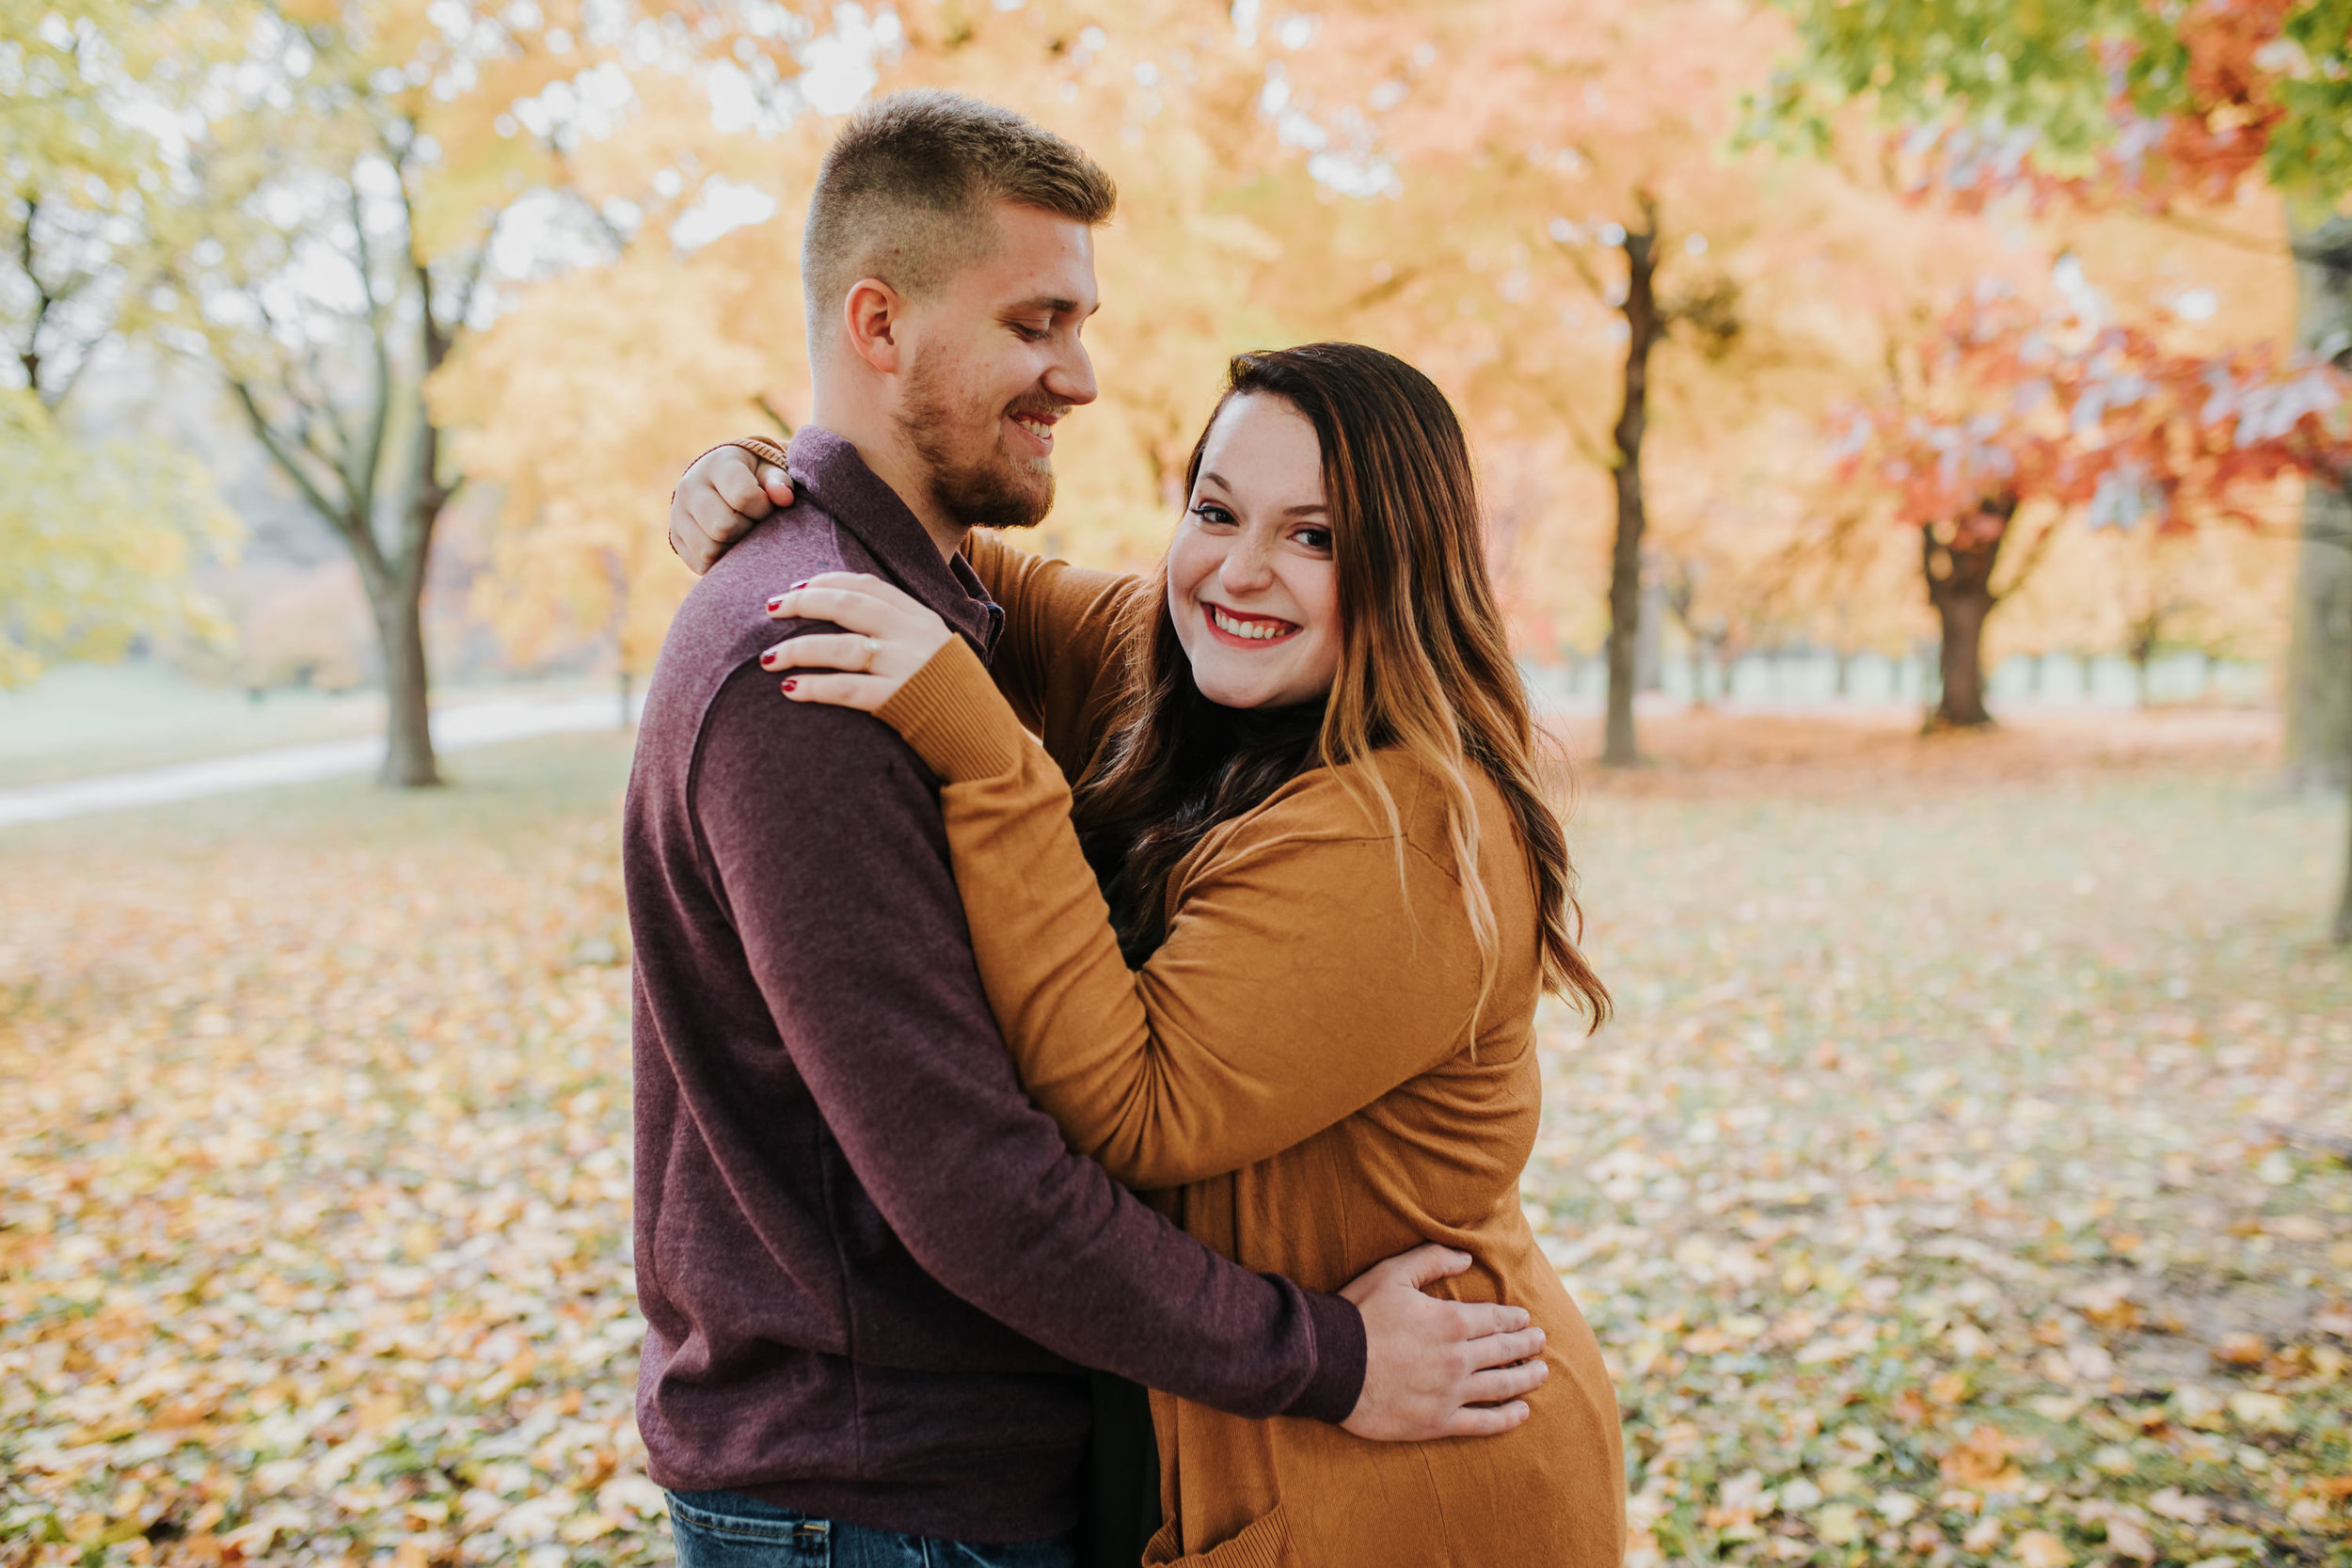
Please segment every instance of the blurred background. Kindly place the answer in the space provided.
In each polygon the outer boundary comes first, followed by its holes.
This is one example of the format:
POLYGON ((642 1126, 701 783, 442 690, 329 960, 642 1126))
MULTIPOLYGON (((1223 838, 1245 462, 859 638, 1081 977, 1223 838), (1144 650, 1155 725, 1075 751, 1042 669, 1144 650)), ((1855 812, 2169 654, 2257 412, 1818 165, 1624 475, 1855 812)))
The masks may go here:
POLYGON ((2344 0, 920 0, 648 6, 627 0, 0 0, 0 1561, 661 1561, 669 1550, 628 1413, 627 937, 612 834, 632 706, 689 578, 662 539, 670 486, 712 444, 806 417, 797 243, 813 171, 841 117, 877 91, 945 85, 1011 105, 1084 144, 1120 183, 1089 341, 1104 394, 1068 427, 1044 547, 1091 564, 1148 568, 1177 512, 1183 463, 1234 350, 1329 337, 1371 341, 1427 370, 1463 413, 1482 468, 1491 559, 1540 716, 1564 744, 1592 951, 1622 1010, 1597 1039, 1550 1019, 1549 1110, 1527 1202, 1610 1353, 1627 1411, 1636 1560, 2303 1563, 2347 1560, 2352 1246, 2352 7, 2344 0))

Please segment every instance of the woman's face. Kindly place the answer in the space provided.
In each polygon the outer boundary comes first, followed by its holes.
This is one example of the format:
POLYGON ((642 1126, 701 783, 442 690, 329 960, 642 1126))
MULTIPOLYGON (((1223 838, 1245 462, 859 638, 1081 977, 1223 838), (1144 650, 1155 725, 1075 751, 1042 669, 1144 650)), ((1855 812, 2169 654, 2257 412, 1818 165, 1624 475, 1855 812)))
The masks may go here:
POLYGON ((1284 399, 1248 393, 1229 400, 1208 432, 1199 473, 1168 555, 1168 610, 1200 691, 1213 703, 1237 708, 1285 706, 1321 698, 1328 692, 1338 669, 1342 642, 1330 519, 1324 492, 1319 440, 1312 424, 1284 399))

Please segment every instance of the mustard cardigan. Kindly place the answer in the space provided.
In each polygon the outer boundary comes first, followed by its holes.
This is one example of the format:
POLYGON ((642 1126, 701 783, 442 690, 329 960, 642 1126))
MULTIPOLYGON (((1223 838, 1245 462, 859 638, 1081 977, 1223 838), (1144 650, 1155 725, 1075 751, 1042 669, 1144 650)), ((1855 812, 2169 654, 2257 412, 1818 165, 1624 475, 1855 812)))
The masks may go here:
POLYGON ((1334 1291, 1377 1261, 1430 1240, 1471 1252, 1477 1263, 1438 1293, 1524 1305, 1547 1332, 1550 1378, 1530 1397, 1532 1419, 1502 1437, 1386 1445, 1309 1419, 1246 1420, 1153 1391, 1166 1523, 1145 1560, 1206 1568, 1614 1568, 1623 1556, 1625 1483, 1618 1415, 1597 1343, 1523 1218, 1518 1182, 1535 1138, 1541 1093, 1532 1022, 1541 986, 1533 883, 1501 793, 1477 777, 1481 867, 1502 932, 1501 968, 1481 1006, 1479 952, 1461 899, 1438 785, 1397 752, 1370 757, 1396 803, 1403 833, 1338 771, 1311 768, 1254 810, 1212 831, 1169 879, 1166 941, 1138 972, 1127 969, 1071 821, 1069 786, 1105 731, 1122 658, 1120 609, 1146 583, 1043 560, 976 534, 966 552, 1009 617, 993 677, 955 638, 881 711, 942 779, 942 812, 982 980, 1025 1086, 1071 1141, 1219 1253, 1316 1290, 1334 1291))

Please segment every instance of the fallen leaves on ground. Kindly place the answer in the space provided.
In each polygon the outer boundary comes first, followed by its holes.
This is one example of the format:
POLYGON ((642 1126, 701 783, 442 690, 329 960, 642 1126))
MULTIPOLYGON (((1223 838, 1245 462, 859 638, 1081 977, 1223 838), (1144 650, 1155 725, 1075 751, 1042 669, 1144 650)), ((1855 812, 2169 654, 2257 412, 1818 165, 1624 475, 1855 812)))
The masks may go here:
MULTIPOLYGON (((1592 793, 1575 827, 1597 959, 1619 995, 1620 1021, 1589 1043, 1562 1017, 1548 1025, 1547 1115, 1526 1199, 1617 1370, 1628 1422, 1635 1560, 2038 1567, 2348 1560, 2352 1173, 2312 1150, 2352 1129, 2352 977, 2312 942, 2340 821, 2332 808, 2274 800, 2209 757, 2129 756, 2041 779, 2010 762, 1964 785, 1927 769, 1869 789, 1805 762, 1785 729, 1713 721, 1675 773, 1592 793)), ((0 1100, 12 1109, 0 1171, 0 1562, 638 1564, 670 1553, 629 1413, 637 1336, 628 1248, 627 952, 614 868, 618 746, 577 739, 474 754, 466 789, 400 800, 341 785, 16 832, 0 845, 0 1100)))
POLYGON ((0 919, 0 1090, 15 1123, 0 1155, 0 1560, 20 1563, 628 1562, 668 1558, 660 1492, 644 1477, 630 1407, 639 1325, 630 1284, 628 988, 617 887, 615 792, 623 755, 610 740, 525 748, 469 766, 469 790, 389 802, 358 784, 180 809, 155 827, 78 823, 10 841, 0 919))
POLYGON ((2051 721, 1985 736, 1905 737, 1866 721, 1702 718, 1652 730, 1661 767, 1594 779, 1574 829, 1595 960, 1619 997, 1620 1021, 1589 1043, 1565 1016, 1549 1028, 1546 1120, 1525 1192, 1531 1212, 1618 1371, 1629 1437, 1634 1568, 1668 1561, 1978 1564, 2351 1562, 2352 1170, 2321 1151, 2352 1127, 2352 965, 2318 942, 2341 850, 2341 807, 2276 798, 2264 771, 2259 718, 2210 713, 2087 724, 2077 747, 2051 721))

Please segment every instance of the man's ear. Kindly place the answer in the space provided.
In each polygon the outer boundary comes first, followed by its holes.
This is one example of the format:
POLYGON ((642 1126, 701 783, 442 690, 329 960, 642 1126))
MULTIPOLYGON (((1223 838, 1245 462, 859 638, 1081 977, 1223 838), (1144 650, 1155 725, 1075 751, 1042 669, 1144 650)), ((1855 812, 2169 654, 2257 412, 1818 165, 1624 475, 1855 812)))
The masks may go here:
POLYGON ((844 323, 849 342, 856 354, 877 372, 892 375, 900 370, 905 348, 902 339, 906 302, 889 284, 872 277, 859 279, 849 292, 844 302, 844 323))

